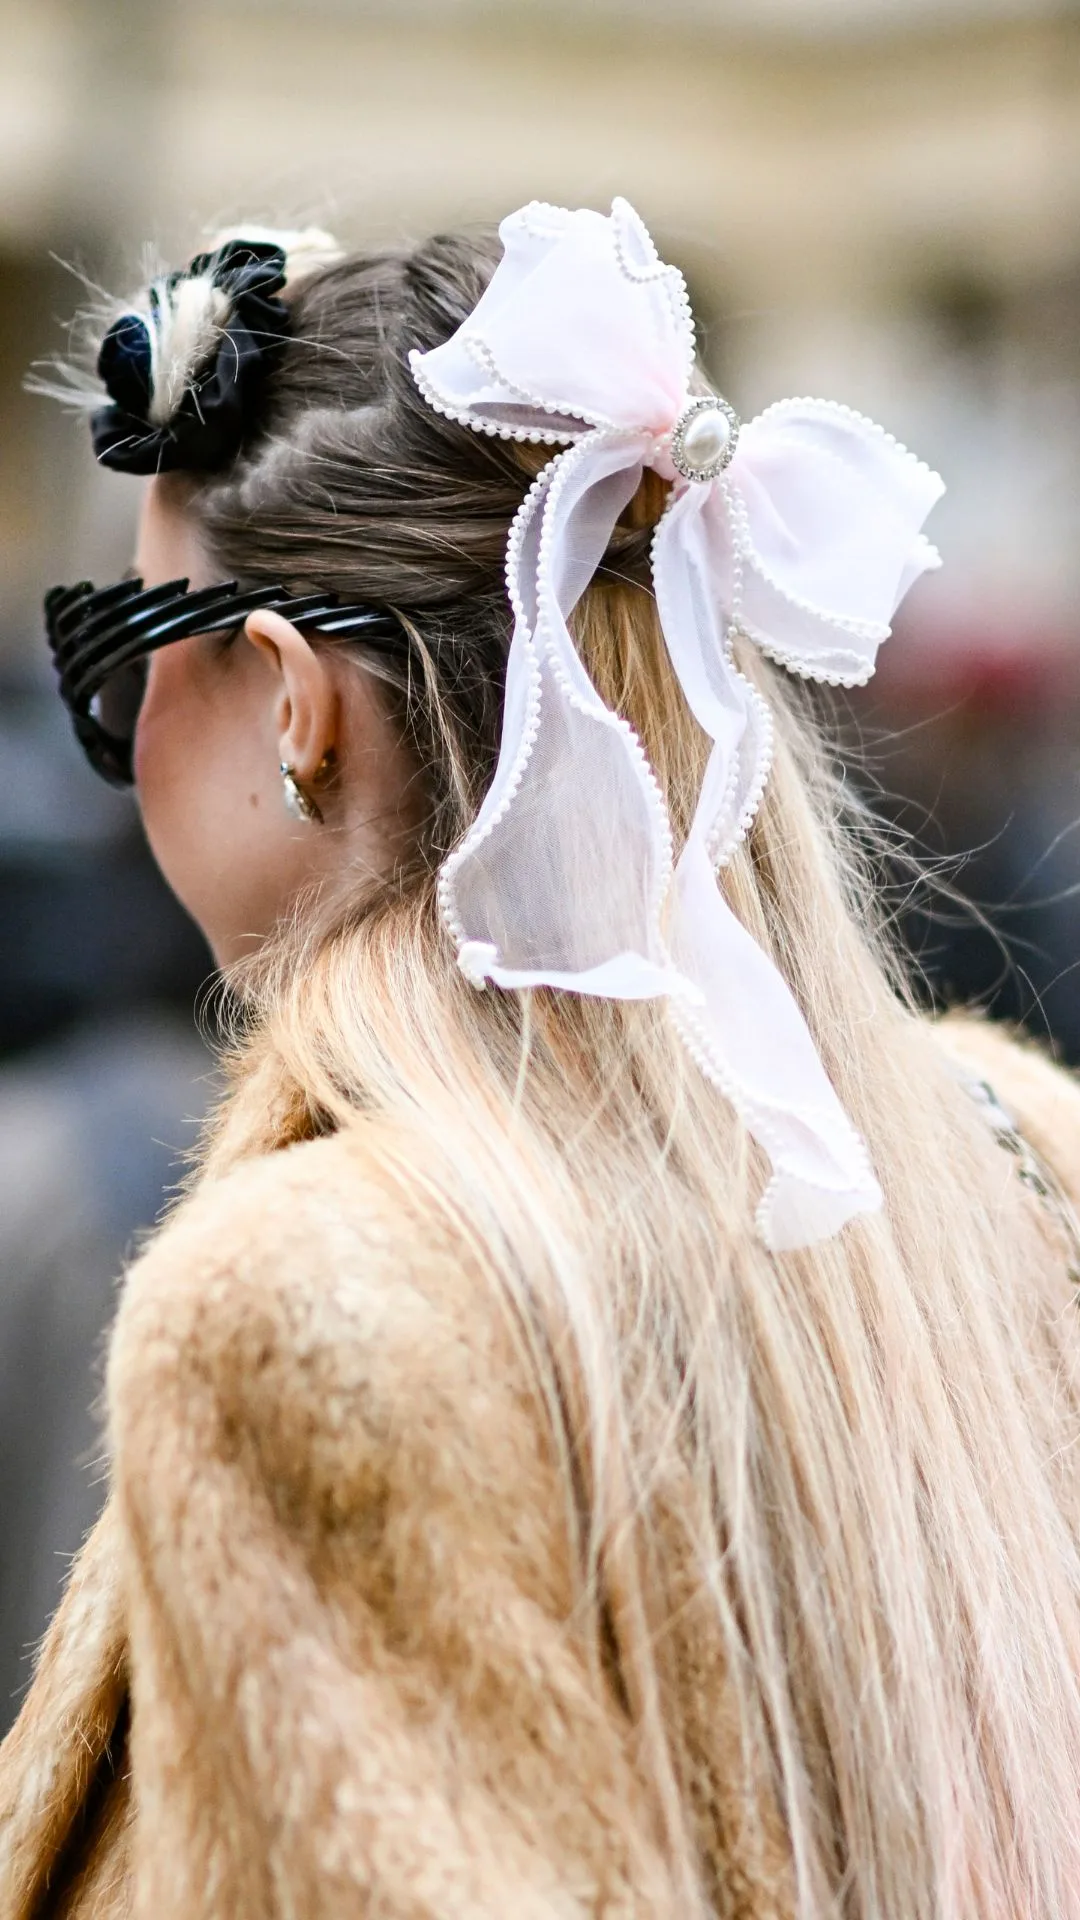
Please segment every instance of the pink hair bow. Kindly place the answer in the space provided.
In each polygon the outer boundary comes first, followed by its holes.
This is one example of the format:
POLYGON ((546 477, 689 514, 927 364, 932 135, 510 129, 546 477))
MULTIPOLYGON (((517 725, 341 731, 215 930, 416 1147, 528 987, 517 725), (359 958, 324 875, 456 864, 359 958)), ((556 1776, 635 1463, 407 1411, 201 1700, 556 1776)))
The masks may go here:
POLYGON ((620 998, 669 997, 676 1024, 702 1071, 722 1089, 773 1164, 758 1212, 759 1232, 774 1250, 811 1243, 880 1204, 880 1190, 785 980, 726 904, 716 876, 750 828, 769 774, 771 714, 731 658, 737 632, 797 674, 848 686, 868 679, 902 594, 938 557, 919 529, 944 487, 938 477, 879 428, 849 409, 817 400, 783 400, 742 426, 724 400, 691 393, 695 331, 682 274, 661 262, 642 221, 624 200, 607 216, 532 203, 501 223, 504 255, 471 316, 442 347, 409 356, 418 388, 435 409, 482 432, 564 448, 541 471, 510 528, 506 579, 515 622, 507 669, 503 731, 496 773, 474 825, 442 869, 441 904, 468 978, 512 989, 539 985, 620 998), (570 636, 566 620, 594 573, 647 465, 674 483, 653 543, 653 577, 666 646, 690 707, 712 744, 692 827, 676 863, 665 803, 635 732, 599 698, 570 636))

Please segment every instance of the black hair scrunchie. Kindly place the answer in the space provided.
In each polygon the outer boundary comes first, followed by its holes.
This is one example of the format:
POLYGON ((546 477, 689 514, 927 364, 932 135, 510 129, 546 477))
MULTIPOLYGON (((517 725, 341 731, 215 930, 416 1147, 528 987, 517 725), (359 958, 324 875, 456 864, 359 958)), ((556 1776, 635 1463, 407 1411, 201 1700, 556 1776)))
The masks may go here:
POLYGON ((102 465, 131 474, 153 474, 172 470, 213 471, 227 465, 254 427, 269 366, 281 351, 288 329, 288 309, 278 296, 285 286, 285 253, 277 244, 238 239, 194 258, 185 272, 170 273, 165 284, 170 291, 183 279, 210 272, 212 283, 228 296, 231 310, 211 360, 196 372, 173 415, 163 427, 152 426, 147 417, 151 398, 151 339, 146 321, 134 312, 120 316, 105 333, 96 367, 112 402, 91 415, 94 454, 102 465))

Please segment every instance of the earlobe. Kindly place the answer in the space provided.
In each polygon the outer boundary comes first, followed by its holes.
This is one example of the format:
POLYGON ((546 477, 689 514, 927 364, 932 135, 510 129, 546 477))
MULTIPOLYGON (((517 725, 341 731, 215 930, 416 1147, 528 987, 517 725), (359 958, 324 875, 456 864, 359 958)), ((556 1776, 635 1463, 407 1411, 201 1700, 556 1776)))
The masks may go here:
POLYGON ((249 616, 244 629, 246 639, 262 653, 275 676, 273 725, 276 732, 279 763, 288 767, 295 782, 301 785, 313 784, 334 755, 339 724, 339 698, 336 685, 325 658, 293 624, 273 609, 262 609, 249 616))

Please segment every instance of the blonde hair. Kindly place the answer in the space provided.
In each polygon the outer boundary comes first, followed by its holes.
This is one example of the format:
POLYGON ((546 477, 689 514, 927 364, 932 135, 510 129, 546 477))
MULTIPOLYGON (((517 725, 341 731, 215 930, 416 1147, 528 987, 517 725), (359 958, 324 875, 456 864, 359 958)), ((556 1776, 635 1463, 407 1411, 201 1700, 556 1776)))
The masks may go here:
MULTIPOLYGON (((444 339, 477 299, 491 247, 445 238, 407 255, 364 256, 313 274, 294 294, 294 335, 269 395, 264 437, 226 473, 198 483, 191 502, 211 549, 231 572, 365 595, 398 609, 408 641, 398 667, 377 666, 413 754, 426 805, 413 853, 380 888, 310 909, 246 973, 231 1093, 207 1142, 201 1177, 213 1179, 237 1160, 334 1127, 363 1131, 372 1172, 454 1236, 512 1325, 557 1446, 595 1676, 629 1715, 688 1916, 743 1910, 778 1848, 790 1868, 779 1911, 932 1920, 1080 1914, 1080 1488, 1076 1460, 1080 1351, 1064 1254, 1023 1191, 888 960, 844 816, 845 802, 802 696, 756 656, 740 663, 766 692, 777 719, 777 761, 752 835, 722 878, 731 905, 788 978, 885 1189, 887 1211, 821 1246, 774 1257, 752 1229, 763 1167, 743 1128, 684 1055, 662 1003, 621 1004, 553 994, 477 993, 462 980, 436 913, 434 874, 491 777, 507 638, 500 561, 508 520, 528 481, 515 452, 429 414, 409 386, 404 349, 444 339)), ((599 689, 638 727, 678 824, 685 826, 703 748, 668 666, 643 558, 661 500, 649 481, 576 613, 576 636, 599 689)))

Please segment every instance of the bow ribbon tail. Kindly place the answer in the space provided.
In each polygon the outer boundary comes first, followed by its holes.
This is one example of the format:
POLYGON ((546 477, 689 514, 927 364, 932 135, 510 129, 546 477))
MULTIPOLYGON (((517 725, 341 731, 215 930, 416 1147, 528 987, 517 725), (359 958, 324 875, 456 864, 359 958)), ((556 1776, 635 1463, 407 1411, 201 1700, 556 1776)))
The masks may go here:
POLYGON ((624 998, 650 997, 670 990, 672 979, 660 934, 660 918, 673 867, 666 809, 635 733, 599 698, 565 623, 601 560, 619 515, 639 486, 649 436, 598 430, 560 455, 542 473, 515 520, 508 555, 508 584, 516 621, 507 674, 507 703, 497 772, 473 828, 443 867, 441 898, 445 917, 458 945, 460 962, 470 978, 512 988, 541 985, 624 998))
POLYGON ((713 743, 690 833, 677 865, 668 936, 673 964, 690 990, 673 994, 675 1021, 703 1071, 720 1087, 772 1162, 773 1174, 759 1210, 758 1225, 766 1244, 778 1250, 810 1243, 836 1232, 850 1217, 880 1206, 880 1193, 861 1142, 844 1112, 791 992, 775 965, 729 909, 714 872, 744 836, 756 812, 771 761, 772 731, 767 706, 734 664, 725 612, 738 596, 738 561, 721 488, 692 487, 674 496, 656 534, 653 561, 658 604, 670 656, 693 715, 713 743))
POLYGON ((764 1244, 777 1252, 813 1243, 837 1232, 851 1217, 880 1208, 881 1194, 864 1146, 834 1091, 803 1016, 778 969, 737 918, 721 895, 703 835, 695 830, 679 858, 670 933, 672 958, 696 995, 675 995, 672 1005, 676 1023, 703 1072, 720 1088, 772 1163, 772 1173, 756 1219, 764 1244))

